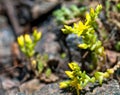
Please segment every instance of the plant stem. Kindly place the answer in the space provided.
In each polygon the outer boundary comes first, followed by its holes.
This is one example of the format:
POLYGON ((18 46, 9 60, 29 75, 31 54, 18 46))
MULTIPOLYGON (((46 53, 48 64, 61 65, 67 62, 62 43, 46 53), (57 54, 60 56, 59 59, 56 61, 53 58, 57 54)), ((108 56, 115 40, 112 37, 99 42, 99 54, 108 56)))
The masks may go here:
POLYGON ((80 89, 76 89, 77 91, 77 95, 80 95, 79 90, 80 89))

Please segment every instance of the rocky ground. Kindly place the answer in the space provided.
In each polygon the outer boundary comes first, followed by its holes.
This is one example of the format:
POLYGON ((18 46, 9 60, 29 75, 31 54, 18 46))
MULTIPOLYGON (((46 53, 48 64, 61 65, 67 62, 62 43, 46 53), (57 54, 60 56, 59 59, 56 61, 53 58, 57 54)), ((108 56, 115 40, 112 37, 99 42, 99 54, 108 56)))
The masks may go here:
MULTIPOLYGON (((119 83, 115 80, 110 80, 107 82, 102 84, 104 85, 100 86, 98 84, 92 85, 94 84, 89 85, 89 88, 88 86, 86 91, 86 89, 80 93, 82 94, 80 95, 120 95, 120 87, 119 83)), ((46 86, 39 90, 40 91, 34 92, 34 94, 32 95, 76 95, 75 92, 71 93, 67 92, 68 91, 60 90, 59 88, 59 84, 57 83, 53 84, 51 84, 46 86)))
MULTIPOLYGON (((80 43, 81 39, 79 39, 74 35, 73 34, 67 35, 63 35, 61 31, 62 26, 64 25, 57 25, 54 20, 54 17, 52 16, 52 12, 56 9, 60 8, 61 5, 65 5, 69 7, 71 4, 82 5, 82 3, 78 4, 78 0, 61 0, 59 3, 59 0, 27 0, 23 1, 21 0, 15 1, 17 0, 11 0, 11 2, 8 1, 10 0, 0 0, 0 95, 76 95, 75 91, 74 93, 74 90, 72 94, 70 90, 63 90, 59 89, 59 81, 66 79, 66 76, 63 71, 68 70, 67 62, 74 61, 80 62, 81 60, 81 53, 76 46, 77 43, 80 43), (18 45, 16 43, 16 37, 21 34, 27 33, 31 33, 32 29, 35 25, 35 28, 37 25, 38 30, 42 31, 42 38, 38 43, 35 50, 41 54, 48 53, 49 57, 48 63, 53 71, 53 73, 49 80, 44 77, 44 76, 40 78, 32 77, 31 79, 29 71, 28 72, 25 66, 24 67, 25 62, 20 60, 24 60, 24 56, 20 53, 18 45), (17 67, 16 64, 19 64, 18 63, 23 65, 21 65, 17 67), (62 54, 67 54, 65 55, 62 58, 62 54)), ((107 58, 107 63, 106 67, 108 68, 113 66, 118 62, 116 61, 120 61, 120 54, 119 52, 115 50, 115 43, 119 40, 119 36, 120 32, 119 33, 120 26, 118 22, 116 22, 115 17, 119 22, 119 12, 118 14, 114 13, 111 12, 112 23, 108 23, 108 19, 105 15, 104 10, 100 13, 100 17, 101 21, 97 20, 99 24, 100 29, 97 31, 100 37, 101 34, 102 36, 101 30, 107 31, 107 36, 110 36, 104 42, 105 50, 107 58)), ((81 93, 81 95, 120 95, 120 71, 118 70, 115 78, 113 78, 110 80, 106 80, 101 87, 98 83, 88 85, 81 93)), ((88 5, 92 7, 97 6, 98 2, 91 0, 90 1, 92 2, 89 2, 85 0, 85 2, 83 2, 83 5, 88 5)), ((114 1, 110 0, 112 5, 114 5, 114 1)))

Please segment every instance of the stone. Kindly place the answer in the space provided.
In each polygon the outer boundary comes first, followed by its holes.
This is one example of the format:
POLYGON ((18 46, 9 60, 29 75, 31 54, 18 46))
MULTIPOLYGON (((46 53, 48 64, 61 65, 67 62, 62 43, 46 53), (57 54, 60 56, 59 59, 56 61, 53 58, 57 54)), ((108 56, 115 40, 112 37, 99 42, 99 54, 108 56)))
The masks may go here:
POLYGON ((12 88, 14 89, 10 89, 5 92, 5 95, 17 95, 18 91, 19 92, 18 88, 12 88))
POLYGON ((20 82, 19 84, 19 81, 12 79, 14 80, 12 80, 8 78, 3 77, 1 78, 3 89, 6 90, 19 86, 20 82))
POLYGON ((57 38, 55 34, 50 32, 46 33, 44 31, 43 36, 44 37, 40 40, 40 44, 38 41, 38 45, 36 47, 36 51, 40 51, 41 48, 42 52, 44 51, 45 53, 50 54, 58 54, 60 52, 61 48, 59 44, 56 40, 56 38, 57 38), (45 33, 45 34, 44 35, 44 33, 45 33))
POLYGON ((52 83, 54 84, 50 84, 44 87, 38 91, 37 90, 34 94, 33 92, 33 95, 72 95, 69 93, 70 94, 66 93, 60 93, 63 91, 59 89, 59 87, 58 83, 52 83))
POLYGON ((11 29, 9 28, 11 27, 5 26, 7 27, 0 28, 0 56, 10 56, 11 54, 11 49, 10 51, 11 43, 15 42, 14 41, 14 36, 11 29))
POLYGON ((0 95, 5 95, 5 90, 3 88, 1 77, 0 78, 0 95))
POLYGON ((47 78, 45 74, 43 74, 40 76, 40 80, 45 82, 48 83, 57 81, 59 78, 59 77, 54 74, 52 74, 48 77, 47 78))
MULTIPOLYGON (((81 92, 81 95, 120 95, 120 87, 118 82, 116 82, 118 81, 113 79, 111 80, 110 80, 105 83, 104 82, 102 86, 101 86, 96 83, 96 85, 90 84, 89 88, 88 86, 89 90, 85 90, 81 92)), ((50 84, 43 87, 43 88, 38 91, 34 92, 33 95, 75 95, 75 93, 65 92, 64 91, 59 89, 59 84, 57 83, 52 83, 54 84, 50 84)))
POLYGON ((19 88, 21 93, 22 92, 23 92, 27 95, 28 95, 37 90, 43 87, 45 85, 41 83, 40 83, 39 79, 33 79, 29 81, 22 84, 22 86, 21 84, 19 88))
POLYGON ((107 84, 103 84, 101 87, 99 86, 92 90, 94 91, 91 92, 87 92, 86 95, 120 95, 120 87, 119 83, 115 80, 113 80, 109 81, 107 84))
POLYGON ((114 62, 118 62, 117 61, 118 56, 120 56, 120 53, 114 51, 108 50, 106 50, 106 54, 108 58, 108 60, 112 65, 116 63, 114 62))
POLYGON ((70 49, 78 49, 77 45, 78 47, 78 44, 82 43, 82 38, 81 37, 79 38, 74 34, 69 34, 66 38, 67 45, 68 45, 70 49))
POLYGON ((44 14, 50 11, 55 8, 56 5, 57 7, 58 3, 59 2, 47 2, 43 1, 45 2, 38 3, 33 6, 31 11, 32 13, 32 17, 35 19, 44 14))
POLYGON ((57 54, 60 50, 60 45, 56 42, 54 41, 50 43, 45 43, 44 45, 44 49, 46 53, 51 54, 57 54))
POLYGON ((7 19, 5 16, 1 16, 0 14, 0 63, 7 63, 11 61, 11 56, 10 58, 11 54, 11 45, 14 41, 15 38, 13 32, 11 28, 8 24, 7 19))

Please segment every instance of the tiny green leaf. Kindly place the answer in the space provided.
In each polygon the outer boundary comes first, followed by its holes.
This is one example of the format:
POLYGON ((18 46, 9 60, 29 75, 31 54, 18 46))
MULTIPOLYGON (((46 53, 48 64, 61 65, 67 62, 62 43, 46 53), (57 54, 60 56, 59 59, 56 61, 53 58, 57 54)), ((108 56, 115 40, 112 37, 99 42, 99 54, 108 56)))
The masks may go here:
POLYGON ((51 74, 51 70, 52 69, 48 68, 47 69, 45 72, 47 79, 51 74))

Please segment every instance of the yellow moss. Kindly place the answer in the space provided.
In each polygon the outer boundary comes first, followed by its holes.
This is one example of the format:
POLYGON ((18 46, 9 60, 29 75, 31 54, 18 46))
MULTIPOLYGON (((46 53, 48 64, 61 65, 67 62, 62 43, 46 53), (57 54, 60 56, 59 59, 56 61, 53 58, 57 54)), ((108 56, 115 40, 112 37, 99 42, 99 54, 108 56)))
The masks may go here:
POLYGON ((17 38, 18 43, 22 48, 24 45, 24 37, 22 35, 17 38))

